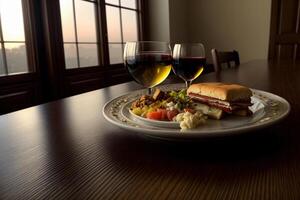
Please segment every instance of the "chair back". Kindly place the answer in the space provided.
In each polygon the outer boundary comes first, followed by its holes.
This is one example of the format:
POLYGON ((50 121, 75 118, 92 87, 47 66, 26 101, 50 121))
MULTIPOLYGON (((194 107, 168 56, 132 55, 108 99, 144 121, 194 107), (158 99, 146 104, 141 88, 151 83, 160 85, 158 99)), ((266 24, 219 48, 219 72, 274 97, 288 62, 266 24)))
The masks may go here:
POLYGON ((212 57, 214 68, 215 71, 218 72, 222 70, 222 64, 226 64, 228 68, 237 67, 240 65, 239 54, 237 51, 225 52, 217 51, 216 49, 212 49, 211 54, 212 52, 212 57), (231 62, 234 62, 234 65, 231 65, 231 62))

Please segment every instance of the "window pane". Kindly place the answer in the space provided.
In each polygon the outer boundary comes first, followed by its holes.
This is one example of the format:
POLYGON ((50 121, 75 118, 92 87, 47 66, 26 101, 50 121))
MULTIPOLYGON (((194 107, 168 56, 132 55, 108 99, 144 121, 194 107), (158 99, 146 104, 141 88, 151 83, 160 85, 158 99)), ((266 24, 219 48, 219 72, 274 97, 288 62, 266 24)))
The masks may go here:
POLYGON ((107 23, 108 39, 109 42, 121 42, 121 38, 120 21, 120 15, 119 8, 117 8, 110 6, 106 6, 107 23))
POLYGON ((122 20, 123 26, 122 24, 123 34, 123 38, 124 42, 131 41, 137 41, 138 39, 137 22, 137 16, 136 11, 126 10, 127 9, 122 9, 122 20))
POLYGON ((25 41, 24 32, 23 16, 21 0, 0 0, 0 11, 2 24, 3 36, 4 41, 25 41))
POLYGON ((4 66, 3 55, 2 48, 0 45, 0 76, 5 74, 5 70, 4 66))
POLYGON ((27 56, 26 51, 25 43, 5 43, 6 58, 7 58, 8 71, 9 75, 11 73, 28 72, 27 56))
POLYGON ((98 58, 97 45, 95 44, 79 44, 79 51, 80 63, 80 67, 95 66, 99 65, 98 64, 98 58))
POLYGON ((105 2, 110 4, 119 5, 119 0, 105 0, 105 2))
POLYGON ((96 36, 96 30, 95 11, 95 5, 94 3, 86 2, 81 0, 77 0, 75 4, 76 4, 76 11, 75 9, 76 15, 76 20, 78 37, 78 41, 81 42, 95 42, 97 41, 96 36))
POLYGON ((64 42, 75 42, 75 35, 74 20, 73 5, 72 0, 60 0, 61 17, 63 33, 63 38, 64 42))
POLYGON ((77 60, 76 45, 74 44, 64 44, 64 48, 65 60, 66 68, 68 69, 73 68, 77 68, 78 66, 77 60))
POLYGON ((110 60, 110 64, 122 63, 123 61, 123 55, 122 48, 122 44, 109 44, 109 52, 110 60))
POLYGON ((136 9, 137 5, 136 7, 136 0, 121 0, 121 6, 132 8, 136 9))

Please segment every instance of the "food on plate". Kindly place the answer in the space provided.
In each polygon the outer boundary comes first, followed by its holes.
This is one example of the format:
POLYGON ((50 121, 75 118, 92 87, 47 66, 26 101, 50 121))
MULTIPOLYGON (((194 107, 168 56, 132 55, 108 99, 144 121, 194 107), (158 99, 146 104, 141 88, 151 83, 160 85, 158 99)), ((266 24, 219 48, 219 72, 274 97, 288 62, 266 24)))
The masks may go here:
POLYGON ((202 112, 198 111, 194 112, 195 113, 190 112, 186 111, 188 112, 181 113, 176 116, 175 121, 179 122, 180 124, 181 129, 185 130, 186 129, 190 129, 195 128, 202 124, 204 124, 207 118, 202 112))
POLYGON ((172 121, 179 122, 182 129, 187 129, 194 128, 204 123, 207 118, 216 119, 220 119, 227 114, 232 114, 242 116, 249 116, 251 112, 248 107, 251 106, 251 99, 252 93, 249 88, 236 84, 214 83, 202 83, 191 85, 187 90, 169 91, 164 92, 159 89, 156 89, 152 96, 147 95, 143 95, 138 99, 132 103, 130 110, 136 115, 153 120, 168 121, 172 121))
POLYGON ((141 96, 138 100, 134 101, 131 106, 131 112, 139 116, 154 120, 173 121, 175 116, 180 113, 189 111, 193 112, 192 106, 192 102, 186 94, 186 90, 172 91, 164 92, 158 89, 157 88, 152 96, 145 95, 141 96))
POLYGON ((202 112, 210 118, 213 119, 219 120, 224 115, 223 111, 215 107, 212 107, 202 103, 195 101, 193 101, 193 109, 197 111, 201 111, 202 112))
POLYGON ((169 97, 165 95, 167 95, 167 94, 163 92, 159 89, 156 89, 153 95, 153 99, 156 100, 165 99, 169 97))
POLYGON ((189 87, 187 91, 187 95, 195 102, 198 102, 209 107, 207 107, 200 105, 197 110, 201 110, 209 115, 209 112, 205 111, 208 109, 214 109, 210 114, 212 118, 219 119, 225 114, 233 114, 243 116, 248 116, 252 114, 248 107, 252 105, 251 101, 252 91, 247 87, 235 84, 217 83, 200 83, 198 84, 194 84, 189 87))
POLYGON ((195 128, 204 123, 207 118, 201 111, 196 111, 193 107, 193 103, 191 99, 186 95, 186 89, 176 91, 172 91, 164 92, 158 89, 157 88, 152 96, 145 95, 141 96, 138 100, 134 101, 131 106, 131 112, 139 116, 153 120, 166 121, 172 121, 179 122, 181 129, 188 129, 195 128))

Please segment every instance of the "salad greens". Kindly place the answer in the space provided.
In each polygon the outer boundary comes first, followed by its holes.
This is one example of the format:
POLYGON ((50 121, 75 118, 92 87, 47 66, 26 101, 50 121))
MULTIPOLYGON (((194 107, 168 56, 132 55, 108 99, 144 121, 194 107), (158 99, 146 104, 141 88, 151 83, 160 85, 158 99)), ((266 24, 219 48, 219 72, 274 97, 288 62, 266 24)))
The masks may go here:
POLYGON ((186 89, 181 89, 183 90, 175 91, 171 91, 167 94, 173 98, 176 103, 175 108, 181 110, 187 107, 187 106, 190 102, 190 98, 187 95, 187 93, 186 89))
POLYGON ((172 98, 178 102, 178 101, 182 103, 188 103, 190 100, 188 96, 187 97, 187 93, 186 89, 181 89, 183 90, 175 91, 170 91, 169 94, 172 98))

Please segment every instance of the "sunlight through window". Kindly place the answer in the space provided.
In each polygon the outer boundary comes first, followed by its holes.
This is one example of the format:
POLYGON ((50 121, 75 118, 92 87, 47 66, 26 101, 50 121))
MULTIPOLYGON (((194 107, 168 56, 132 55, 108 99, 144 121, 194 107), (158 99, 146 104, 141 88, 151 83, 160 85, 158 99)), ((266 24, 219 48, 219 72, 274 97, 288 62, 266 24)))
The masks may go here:
POLYGON ((0 0, 0 47, 1 45, 0 52, 0 75, 6 75, 11 74, 28 72, 27 53, 26 47, 23 15, 22 4, 22 0, 0 0))
POLYGON ((138 15, 140 11, 137 7, 137 0, 106 0, 106 14, 107 22, 108 38, 109 48, 110 64, 115 64, 123 62, 123 54, 124 46, 127 41, 138 41, 138 15))
POLYGON ((60 0, 60 6, 62 27, 64 44, 65 63, 67 69, 74 68, 94 66, 99 66, 99 57, 98 48, 99 42, 97 41, 96 22, 96 9, 97 2, 78 0, 60 0))

